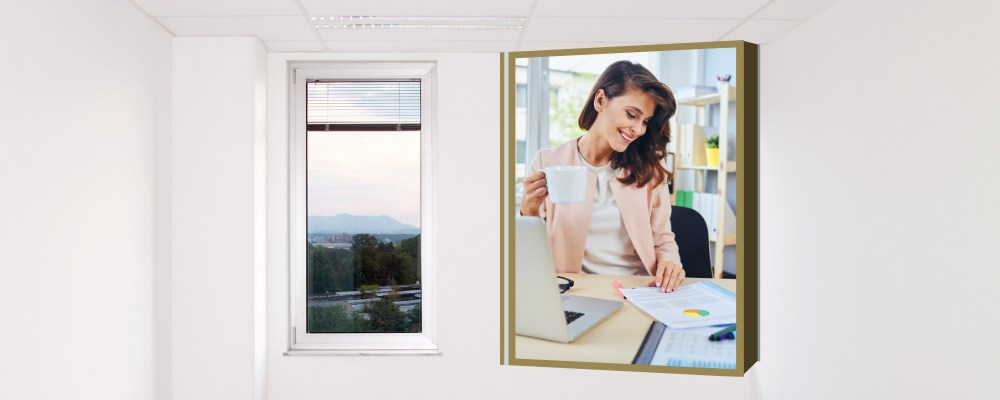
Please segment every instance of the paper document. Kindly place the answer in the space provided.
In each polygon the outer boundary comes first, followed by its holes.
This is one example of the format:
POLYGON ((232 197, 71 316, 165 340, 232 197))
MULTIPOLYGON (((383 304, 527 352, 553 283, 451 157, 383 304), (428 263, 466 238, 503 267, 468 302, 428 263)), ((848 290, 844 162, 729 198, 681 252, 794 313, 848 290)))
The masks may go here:
POLYGON ((698 282, 678 287, 673 293, 662 293, 656 286, 621 290, 627 300, 657 320, 672 328, 691 328, 736 323, 736 300, 734 294, 711 282, 698 282))
POLYGON ((709 341, 708 337, 722 328, 721 326, 683 329, 666 328, 663 324, 654 323, 642 348, 634 361, 636 364, 683 367, 731 369, 736 369, 736 340, 709 341))

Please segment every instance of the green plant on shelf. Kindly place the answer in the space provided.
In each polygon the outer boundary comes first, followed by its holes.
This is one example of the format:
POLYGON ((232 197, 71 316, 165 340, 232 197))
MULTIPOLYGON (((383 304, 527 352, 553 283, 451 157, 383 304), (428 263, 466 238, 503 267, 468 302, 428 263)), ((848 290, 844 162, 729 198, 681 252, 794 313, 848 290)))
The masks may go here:
POLYGON ((706 140, 705 147, 710 149, 713 148, 719 148, 719 137, 717 136, 706 140))

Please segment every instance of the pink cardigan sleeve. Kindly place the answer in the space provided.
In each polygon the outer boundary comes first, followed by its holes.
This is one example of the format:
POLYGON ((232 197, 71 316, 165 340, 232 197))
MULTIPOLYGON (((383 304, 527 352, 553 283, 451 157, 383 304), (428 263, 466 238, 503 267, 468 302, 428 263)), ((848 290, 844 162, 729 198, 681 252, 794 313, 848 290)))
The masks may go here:
POLYGON ((674 261, 677 265, 681 265, 679 253, 679 248, 675 240, 670 221, 671 209, 670 197, 668 185, 665 183, 651 189, 649 202, 650 206, 650 222, 652 230, 653 240, 657 261, 662 260, 674 261))

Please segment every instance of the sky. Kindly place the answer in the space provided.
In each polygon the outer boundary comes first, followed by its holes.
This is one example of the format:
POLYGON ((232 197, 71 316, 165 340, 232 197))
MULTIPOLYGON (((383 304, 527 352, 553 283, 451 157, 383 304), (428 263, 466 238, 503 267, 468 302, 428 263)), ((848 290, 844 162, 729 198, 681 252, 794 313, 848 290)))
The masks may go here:
POLYGON ((308 136, 308 205, 307 216, 333 216, 341 213, 372 216, 387 215, 405 224, 420 227, 420 132, 310 132, 308 136))

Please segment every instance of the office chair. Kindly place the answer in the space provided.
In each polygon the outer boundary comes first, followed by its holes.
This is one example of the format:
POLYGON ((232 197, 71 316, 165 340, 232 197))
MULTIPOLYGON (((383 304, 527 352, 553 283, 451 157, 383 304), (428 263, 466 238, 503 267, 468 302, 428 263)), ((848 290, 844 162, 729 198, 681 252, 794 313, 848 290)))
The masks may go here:
POLYGON ((675 235, 675 240, 679 248, 680 259, 685 271, 686 277, 703 278, 712 278, 712 267, 710 255, 709 235, 706 221, 698 212, 690 208, 679 206, 672 206, 670 221, 672 230, 675 235))

